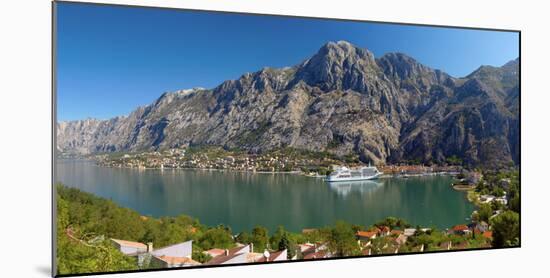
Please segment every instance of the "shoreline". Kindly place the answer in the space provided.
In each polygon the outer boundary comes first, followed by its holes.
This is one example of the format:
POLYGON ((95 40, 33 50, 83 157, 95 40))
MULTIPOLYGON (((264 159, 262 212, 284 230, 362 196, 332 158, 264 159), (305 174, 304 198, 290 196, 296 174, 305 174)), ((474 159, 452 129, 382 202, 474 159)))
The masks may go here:
MULTIPOLYGON (((97 167, 116 169, 129 169, 141 171, 150 170, 170 171, 185 170, 195 170, 206 171, 225 172, 244 173, 255 174, 287 174, 298 175, 311 178, 315 178, 319 179, 326 178, 326 176, 320 175, 309 175, 304 172, 300 171, 256 171, 242 170, 228 169, 206 168, 176 168, 168 167, 164 168, 152 167, 143 167, 141 168, 137 167, 117 166, 115 167, 111 166, 107 166, 96 163, 95 160, 85 159, 69 159, 72 160, 79 160, 84 161, 91 162, 97 167)), ((456 176, 459 172, 430 172, 428 173, 404 174, 382 174, 378 179, 395 178, 425 177, 436 176, 456 176)), ((467 191, 465 190, 458 190, 461 191, 467 191)))

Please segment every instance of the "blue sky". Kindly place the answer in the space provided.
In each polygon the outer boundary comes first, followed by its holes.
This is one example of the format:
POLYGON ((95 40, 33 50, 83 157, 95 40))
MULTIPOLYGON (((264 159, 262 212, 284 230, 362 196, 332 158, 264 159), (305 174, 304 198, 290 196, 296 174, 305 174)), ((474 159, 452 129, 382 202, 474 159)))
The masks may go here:
POLYGON ((346 40, 360 47, 367 48, 378 57, 388 52, 402 52, 433 68, 440 69, 456 77, 465 76, 481 65, 499 66, 519 56, 518 33, 414 26, 270 16, 262 16, 160 9, 140 8, 69 3, 57 3, 57 111, 59 121, 82 119, 90 117, 104 119, 119 115, 126 115, 139 106, 151 103, 164 92, 194 87, 212 88, 225 80, 237 78, 244 73, 258 70, 265 66, 276 67, 292 66, 301 62, 316 53, 319 48, 328 41, 346 40))

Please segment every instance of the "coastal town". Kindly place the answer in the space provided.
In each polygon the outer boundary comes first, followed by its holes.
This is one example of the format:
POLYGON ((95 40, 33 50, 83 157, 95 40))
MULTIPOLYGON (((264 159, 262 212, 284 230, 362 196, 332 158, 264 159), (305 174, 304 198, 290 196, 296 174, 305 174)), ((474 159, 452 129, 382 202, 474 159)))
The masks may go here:
MULTIPOLYGON (((126 256, 135 257, 139 268, 166 268, 205 265, 211 266, 215 265, 271 262, 293 260, 305 260, 329 258, 348 256, 360 256, 441 251, 491 247, 492 232, 488 223, 483 221, 475 223, 456 225, 444 231, 437 231, 430 228, 401 228, 384 225, 374 225, 368 229, 354 231, 355 246, 351 246, 351 251, 342 252, 335 248, 333 243, 320 241, 295 244, 291 252, 285 245, 279 248, 254 249, 254 243, 244 243, 238 242, 238 235, 234 235, 235 247, 229 248, 212 248, 202 252, 207 259, 202 263, 193 259, 193 245, 191 240, 175 244, 158 249, 153 249, 153 243, 143 243, 117 239, 110 239, 111 243, 126 256)), ((306 238, 312 234, 322 232, 317 229, 304 229, 301 234, 306 238)))
MULTIPOLYGON (((350 167, 358 167, 364 165, 357 157, 351 156, 341 157, 325 152, 315 152, 292 149, 283 149, 257 154, 233 150, 226 150, 220 147, 205 147, 203 148, 184 148, 134 153, 102 154, 91 156, 100 166, 119 168, 152 169, 193 169, 226 170, 262 173, 263 172, 278 172, 295 173, 315 177, 323 177, 329 174, 335 165, 346 165, 350 167)), ((402 163, 394 165, 379 165, 379 170, 387 176, 416 176, 440 174, 457 174, 462 170, 461 166, 454 163, 446 163, 442 165, 427 165, 402 163)))

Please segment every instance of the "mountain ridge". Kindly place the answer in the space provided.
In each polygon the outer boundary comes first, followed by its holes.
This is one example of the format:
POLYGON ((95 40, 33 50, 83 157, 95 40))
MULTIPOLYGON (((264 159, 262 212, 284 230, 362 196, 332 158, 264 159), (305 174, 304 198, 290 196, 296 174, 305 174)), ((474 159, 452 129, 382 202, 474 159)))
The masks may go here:
POLYGON ((326 43, 311 57, 292 67, 278 68, 265 67, 258 71, 244 74, 237 79, 225 81, 211 89, 197 88, 162 94, 153 104, 138 108, 125 117, 117 117, 107 120, 62 122, 57 124, 58 151, 82 154, 121 151, 139 151, 198 145, 215 145, 231 148, 239 147, 255 153, 278 148, 291 147, 316 151, 327 151, 338 155, 357 154, 364 162, 391 163, 407 161, 443 162, 450 156, 462 157, 465 163, 473 165, 486 164, 511 164, 519 162, 519 84, 518 75, 519 59, 513 60, 500 67, 482 66, 464 78, 455 78, 442 71, 429 68, 403 53, 388 53, 376 59, 370 51, 343 41, 326 43))

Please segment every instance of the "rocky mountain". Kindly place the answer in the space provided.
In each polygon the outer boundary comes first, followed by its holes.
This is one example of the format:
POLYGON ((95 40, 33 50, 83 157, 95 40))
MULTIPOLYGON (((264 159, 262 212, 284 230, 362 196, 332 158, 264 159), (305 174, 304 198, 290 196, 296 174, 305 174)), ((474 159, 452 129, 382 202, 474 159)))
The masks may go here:
POLYGON ((454 78, 439 70, 432 69, 401 53, 390 53, 376 59, 372 53, 344 41, 326 43, 312 57, 297 65, 285 68, 264 68, 259 71, 242 75, 239 79, 226 81, 212 89, 197 88, 162 94, 154 103, 137 109, 129 115, 106 120, 89 119, 78 121, 62 122, 57 125, 57 146, 60 151, 83 154, 108 152, 153 150, 194 145, 213 145, 259 152, 286 147, 329 152, 339 155, 358 154, 361 160, 377 163, 390 163, 404 161, 441 162, 452 156, 457 156, 470 165, 494 165, 519 163, 519 60, 512 61, 501 67, 483 66, 464 78, 454 78))

